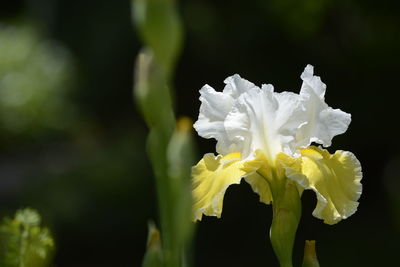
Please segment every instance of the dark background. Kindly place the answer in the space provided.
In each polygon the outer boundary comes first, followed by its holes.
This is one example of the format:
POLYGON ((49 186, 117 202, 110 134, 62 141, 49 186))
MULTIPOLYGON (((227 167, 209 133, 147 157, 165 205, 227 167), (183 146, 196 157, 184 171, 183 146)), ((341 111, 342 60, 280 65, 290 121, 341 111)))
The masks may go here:
MULTIPOLYGON (((304 239, 316 239, 321 266, 395 266, 398 260, 400 220, 400 204, 399 103, 398 84, 400 52, 400 2, 395 0, 337 0, 292 0, 215 1, 186 0, 179 3, 185 31, 185 41, 175 78, 176 114, 197 118, 200 103, 198 90, 206 83, 221 91, 226 77, 236 73, 257 84, 272 83, 278 91, 300 91, 300 75, 307 63, 314 65, 315 71, 328 86, 326 98, 329 105, 351 113, 353 120, 347 133, 335 138, 330 152, 340 149, 352 151, 362 163, 364 177, 359 209, 354 215, 334 226, 326 225, 311 215, 316 203, 315 195, 307 191, 303 197, 303 215, 296 241, 294 259, 295 265, 300 266, 304 239)), ((62 97, 51 94, 32 106, 24 106, 32 124, 15 129, 3 122, 0 126, 0 216, 11 216, 16 209, 28 206, 38 209, 46 225, 51 228, 57 243, 56 266, 140 266, 145 247, 148 219, 157 218, 156 198, 151 168, 145 153, 146 127, 132 100, 132 77, 134 60, 141 46, 131 22, 129 1, 14 0, 0 2, 0 30, 34 27, 39 40, 46 40, 62 50, 68 62, 66 81, 61 79, 56 87, 63 88, 62 97), (53 123, 44 123, 40 116, 33 116, 36 107, 43 107, 53 123), (54 112, 47 106, 64 100, 62 111, 54 112)), ((198 225, 194 248, 196 266, 278 266, 268 239, 268 231, 271 220, 271 207, 258 202, 258 197, 246 183, 230 187, 225 197, 222 219, 205 218, 198 225)), ((214 141, 197 138, 199 160, 205 152, 215 152, 214 141)), ((33 79, 31 83, 46 84, 48 79, 33 79)), ((12 111, 1 109, 5 117, 12 111)), ((0 74, 7 73, 7 65, 0 74)))

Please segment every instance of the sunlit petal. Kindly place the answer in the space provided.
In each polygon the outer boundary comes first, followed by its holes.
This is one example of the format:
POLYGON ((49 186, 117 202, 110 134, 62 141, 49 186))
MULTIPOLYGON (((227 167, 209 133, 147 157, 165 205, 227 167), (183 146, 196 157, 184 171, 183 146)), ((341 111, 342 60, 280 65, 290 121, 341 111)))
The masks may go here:
POLYGON ((200 99, 202 103, 200 108, 199 119, 195 122, 194 127, 197 131, 199 135, 205 138, 214 138, 218 141, 225 143, 227 142, 226 138, 226 134, 224 129, 223 122, 226 116, 229 112, 233 104, 234 100, 231 96, 227 95, 220 92, 217 92, 211 87, 205 84, 200 91, 200 99))
POLYGON ((359 203, 357 202, 362 192, 362 186, 360 182, 362 175, 360 163, 352 153, 347 151, 337 151, 332 155, 326 150, 312 146, 301 151, 302 157, 292 162, 292 166, 286 165, 286 173, 289 178, 295 181, 305 189, 311 189, 317 194, 317 205, 312 214, 316 217, 322 219, 328 224, 334 224, 352 215, 357 209, 359 203))
POLYGON ((242 142, 241 151, 243 158, 251 157, 256 150, 260 149, 266 154, 267 158, 272 160, 278 152, 292 153, 293 149, 295 132, 304 122, 302 114, 302 108, 299 95, 287 92, 279 93, 275 93, 272 85, 263 85, 262 89, 256 88, 252 89, 241 95, 233 107, 232 111, 228 114, 224 123, 225 129, 229 138, 238 142, 242 142))
POLYGON ((330 146, 332 138, 337 135, 344 133, 347 129, 351 121, 351 115, 342 111, 339 109, 334 109, 328 106, 325 102, 325 97, 326 85, 321 81, 320 77, 313 75, 313 66, 307 65, 301 76, 303 82, 300 93, 305 110, 305 114, 307 123, 304 124, 296 134, 296 146, 304 148, 309 146, 313 141, 326 147, 330 146))
POLYGON ((219 155, 215 156, 212 154, 206 154, 198 164, 192 168, 193 188, 192 192, 194 200, 194 220, 201 220, 202 215, 215 216, 220 217, 222 210, 224 194, 228 187, 232 184, 239 184, 242 177, 248 174, 242 169, 244 163, 240 160, 241 158, 240 153, 231 153, 224 156, 219 155))
POLYGON ((246 177, 245 176, 245 181, 251 185, 253 191, 259 195, 259 201, 269 205, 272 201, 272 194, 268 183, 265 178, 264 178, 257 173, 254 173, 250 175, 246 177))
POLYGON ((229 77, 224 80, 224 82, 226 85, 224 88, 223 93, 228 94, 235 99, 236 99, 242 94, 254 88, 259 88, 256 86, 251 82, 247 80, 242 78, 237 74, 234 75, 229 77))
POLYGON ((240 77, 240 76, 236 74, 224 80, 226 85, 223 92, 218 92, 208 85, 203 86, 200 91, 201 96, 200 97, 201 105, 198 120, 195 122, 194 127, 200 136, 207 138, 213 138, 217 140, 217 152, 220 154, 227 154, 231 152, 238 151, 237 146, 238 146, 237 142, 230 140, 227 135, 224 126, 224 121, 231 110, 238 97, 252 88, 256 87, 254 84, 240 77))
POLYGON ((272 201, 272 196, 271 189, 269 185, 270 181, 272 181, 272 170, 270 165, 268 165, 266 157, 262 151, 258 150, 255 154, 255 159, 246 161, 243 166, 244 171, 249 174, 244 180, 251 185, 253 191, 259 195, 259 201, 269 205, 272 201))

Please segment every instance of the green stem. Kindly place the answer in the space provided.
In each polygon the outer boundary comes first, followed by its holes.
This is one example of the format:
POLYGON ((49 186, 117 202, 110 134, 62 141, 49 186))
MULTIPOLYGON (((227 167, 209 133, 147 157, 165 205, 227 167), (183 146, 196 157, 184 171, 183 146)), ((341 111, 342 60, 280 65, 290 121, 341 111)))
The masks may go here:
POLYGON ((273 197, 273 216, 270 233, 271 244, 278 259, 281 267, 292 267, 292 255, 296 232, 301 216, 301 206, 300 195, 294 182, 288 179, 283 175, 278 175, 276 171, 273 171, 273 178, 270 184, 271 190, 273 197))

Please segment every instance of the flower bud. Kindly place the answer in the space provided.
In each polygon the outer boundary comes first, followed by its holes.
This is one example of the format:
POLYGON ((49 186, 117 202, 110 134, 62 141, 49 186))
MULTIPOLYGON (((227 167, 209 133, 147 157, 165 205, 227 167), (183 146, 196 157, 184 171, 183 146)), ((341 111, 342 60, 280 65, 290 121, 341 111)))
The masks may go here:
POLYGON ((304 256, 303 263, 302 267, 318 267, 320 266, 318 261, 315 249, 315 240, 307 240, 305 241, 304 256))

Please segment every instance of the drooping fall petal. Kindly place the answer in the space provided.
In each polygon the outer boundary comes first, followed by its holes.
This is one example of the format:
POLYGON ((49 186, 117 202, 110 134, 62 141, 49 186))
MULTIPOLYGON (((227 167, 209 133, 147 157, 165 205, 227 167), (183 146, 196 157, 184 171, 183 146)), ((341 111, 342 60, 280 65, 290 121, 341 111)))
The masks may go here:
POLYGON ((288 178, 293 180, 305 189, 311 189, 317 194, 317 205, 312 214, 316 217, 322 219, 328 224, 334 224, 352 215, 357 209, 359 203, 357 202, 362 192, 362 186, 360 182, 362 177, 361 166, 358 160, 351 152, 338 150, 334 154, 330 154, 327 150, 312 146, 309 148, 301 150, 302 157, 298 158, 295 165, 292 160, 292 165, 287 164, 285 167, 288 178))
POLYGON ((221 215, 224 195, 228 187, 232 184, 239 184, 242 177, 248 174, 243 169, 242 171, 243 164, 240 153, 231 153, 224 156, 219 155, 215 156, 212 154, 207 154, 201 159, 197 165, 192 168, 193 188, 192 192, 194 201, 194 220, 201 220, 203 214, 209 216, 216 216, 219 218, 221 215))

